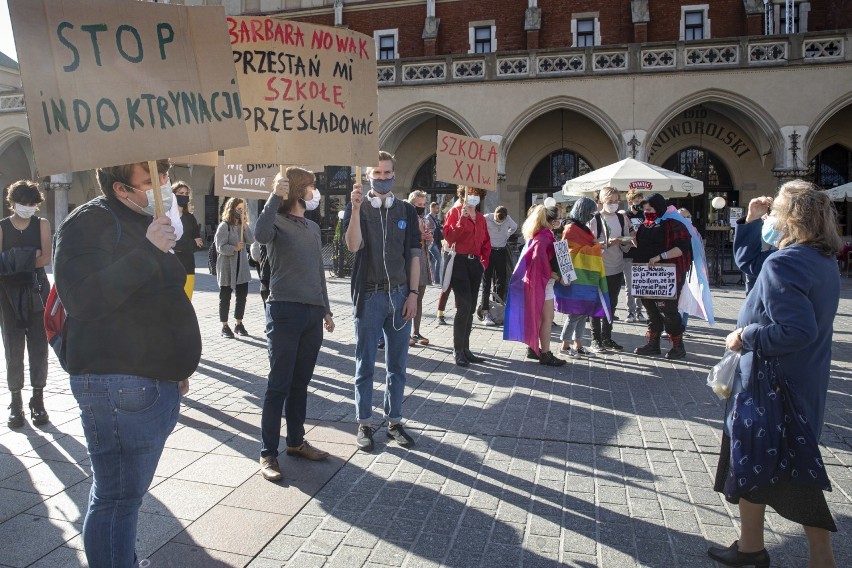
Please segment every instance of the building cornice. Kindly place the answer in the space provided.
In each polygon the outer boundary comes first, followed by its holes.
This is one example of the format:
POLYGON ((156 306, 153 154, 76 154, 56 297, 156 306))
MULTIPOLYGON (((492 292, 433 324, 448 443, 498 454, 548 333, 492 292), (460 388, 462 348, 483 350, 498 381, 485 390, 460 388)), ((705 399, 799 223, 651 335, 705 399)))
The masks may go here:
MULTIPOLYGON (((367 1, 355 4, 348 4, 344 5, 344 13, 379 10, 389 8, 411 7, 422 6, 425 14, 425 0, 367 0, 367 1)), ((322 8, 298 9, 289 9, 259 12, 243 12, 243 15, 277 15, 291 17, 304 17, 329 15, 333 17, 334 13, 334 5, 320 7, 322 8)), ((439 4, 447 4, 460 2, 463 0, 435 0, 439 4)))

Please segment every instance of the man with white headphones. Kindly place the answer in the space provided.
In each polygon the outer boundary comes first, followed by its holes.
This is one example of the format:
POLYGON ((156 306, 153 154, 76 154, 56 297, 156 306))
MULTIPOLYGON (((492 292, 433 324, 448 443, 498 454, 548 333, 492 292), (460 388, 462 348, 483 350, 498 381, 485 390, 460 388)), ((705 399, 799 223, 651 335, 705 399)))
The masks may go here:
POLYGON ((380 336, 384 336, 387 374, 384 401, 384 415, 388 422, 387 435, 403 447, 411 447, 414 441, 401 424, 411 321, 416 316, 420 266, 421 238, 416 208, 404 200, 396 199, 391 191, 395 174, 395 158, 383 150, 378 157, 378 165, 367 170, 371 190, 364 197, 361 181, 357 179, 345 210, 342 227, 348 251, 356 253, 351 283, 356 339, 355 395, 356 415, 359 425, 356 442, 361 451, 372 451, 374 428, 371 424, 375 359, 380 336))

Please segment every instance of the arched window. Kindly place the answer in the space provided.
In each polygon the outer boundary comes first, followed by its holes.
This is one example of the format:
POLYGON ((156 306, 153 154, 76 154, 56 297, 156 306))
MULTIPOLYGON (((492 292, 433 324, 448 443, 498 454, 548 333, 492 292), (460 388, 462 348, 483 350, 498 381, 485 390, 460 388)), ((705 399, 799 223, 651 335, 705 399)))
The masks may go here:
POLYGON ((677 207, 686 207, 692 214, 695 226, 702 232, 706 224, 728 222, 729 218, 726 214, 727 209, 720 212, 713 211, 709 204, 715 197, 723 197, 728 207, 739 206, 739 191, 734 191, 731 175, 721 159, 715 154, 705 149, 698 147, 690 147, 679 151, 671 156, 663 163, 662 167, 702 181, 704 185, 704 192, 703 196, 681 198, 673 200, 677 207))
POLYGON ((809 177, 818 185, 826 189, 852 182, 852 151, 844 146, 835 144, 820 152, 809 164, 809 177))
POLYGON ((569 180, 592 171, 589 162, 581 155, 563 148, 552 153, 540 161, 531 174, 527 186, 525 207, 528 208, 534 202, 540 202, 545 198, 556 192, 560 191, 565 182, 569 180))

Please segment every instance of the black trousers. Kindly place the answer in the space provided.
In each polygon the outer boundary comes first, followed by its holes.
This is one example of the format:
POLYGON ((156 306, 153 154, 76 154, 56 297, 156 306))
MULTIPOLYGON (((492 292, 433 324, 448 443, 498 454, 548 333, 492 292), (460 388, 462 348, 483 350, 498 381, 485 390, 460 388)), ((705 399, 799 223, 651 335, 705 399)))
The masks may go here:
POLYGON ((505 248, 491 250, 488 268, 484 270, 482 286, 480 306, 482 310, 490 310, 490 304, 492 285, 492 281, 497 296, 505 302, 508 285, 507 272, 507 252, 505 248))
MULTIPOLYGON (((235 320, 242 320, 244 315, 247 295, 248 293, 248 282, 236 285, 236 298, 234 316, 235 320)), ((227 322, 230 305, 230 301, 232 293, 232 288, 228 286, 220 286, 219 307, 220 322, 227 322)))
MULTIPOLYGON (((611 314, 614 316, 621 288, 623 284, 623 273, 619 273, 606 276, 611 309, 611 314)), ((592 318, 592 324, 593 340, 600 341, 612 338, 612 322, 606 320, 606 318, 592 318)))
POLYGON ((469 348, 469 339, 472 328, 475 299, 479 290, 483 272, 483 268, 479 258, 469 258, 468 255, 457 254, 454 261, 451 279, 451 284, 456 300, 457 311, 453 325, 453 331, 454 349, 457 351, 469 348))
POLYGON ((681 315, 678 310, 678 299, 666 300, 643 299, 641 300, 648 316, 648 327, 649 331, 659 334, 664 330, 671 336, 679 336, 683 334, 684 328, 681 315))

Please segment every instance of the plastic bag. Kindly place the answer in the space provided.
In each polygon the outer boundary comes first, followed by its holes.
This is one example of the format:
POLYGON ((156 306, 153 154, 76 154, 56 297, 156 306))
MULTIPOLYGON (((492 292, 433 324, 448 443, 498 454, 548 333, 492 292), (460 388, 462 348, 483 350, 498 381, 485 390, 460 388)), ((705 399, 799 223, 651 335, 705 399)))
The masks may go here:
POLYGON ((740 360, 740 353, 728 350, 726 350, 722 358, 710 371, 708 375, 707 384, 720 399, 726 399, 731 396, 735 373, 740 360))

